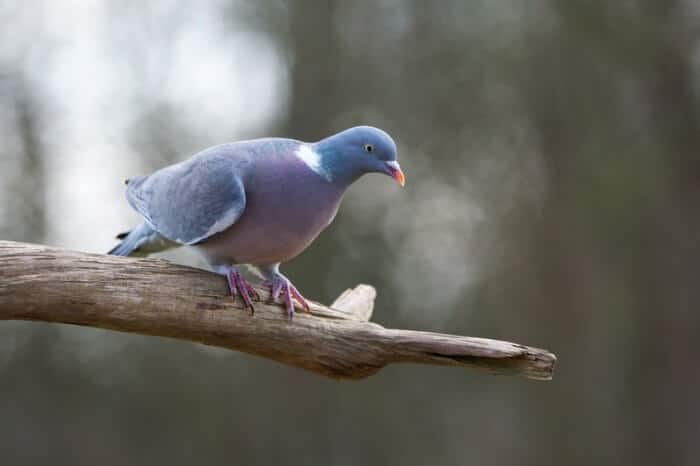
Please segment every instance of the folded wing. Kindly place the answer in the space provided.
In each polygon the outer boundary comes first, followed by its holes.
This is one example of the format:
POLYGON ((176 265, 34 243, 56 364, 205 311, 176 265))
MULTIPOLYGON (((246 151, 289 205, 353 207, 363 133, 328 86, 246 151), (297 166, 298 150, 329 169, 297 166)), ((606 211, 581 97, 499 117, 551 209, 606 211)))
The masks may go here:
POLYGON ((246 202, 245 191, 242 178, 247 165, 245 158, 237 157, 232 153, 235 149, 230 145, 216 147, 205 151, 184 162, 164 168, 149 176, 137 177, 129 180, 126 195, 130 205, 142 215, 149 226, 166 238, 179 243, 192 245, 226 229, 236 222, 245 209, 246 202))

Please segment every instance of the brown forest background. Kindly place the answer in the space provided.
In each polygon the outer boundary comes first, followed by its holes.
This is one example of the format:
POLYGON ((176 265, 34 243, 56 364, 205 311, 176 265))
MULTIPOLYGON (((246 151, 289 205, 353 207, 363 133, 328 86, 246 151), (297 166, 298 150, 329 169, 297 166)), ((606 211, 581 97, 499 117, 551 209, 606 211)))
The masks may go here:
MULTIPOLYGON (((189 465, 193 464, 456 465, 696 465, 700 454, 699 289, 700 238, 699 7, 692 1, 579 2, 567 1, 220 1, 184 5, 176 1, 74 2, 0 2, 0 129, 0 238, 99 252, 110 248, 114 234, 137 221, 122 198, 122 179, 177 161, 204 147, 229 140, 275 135, 314 140, 357 123, 384 127, 397 140, 408 183, 404 191, 382 177, 367 176, 349 194, 334 225, 285 270, 308 297, 327 302, 356 282, 372 283, 380 289, 375 320, 387 325, 507 339, 550 349, 560 357, 555 380, 545 383, 442 368, 398 365, 362 382, 336 382, 260 359, 175 341, 32 323, 0 323, 0 454, 5 465, 189 465)), ((167 257, 193 263, 185 251, 167 257)))

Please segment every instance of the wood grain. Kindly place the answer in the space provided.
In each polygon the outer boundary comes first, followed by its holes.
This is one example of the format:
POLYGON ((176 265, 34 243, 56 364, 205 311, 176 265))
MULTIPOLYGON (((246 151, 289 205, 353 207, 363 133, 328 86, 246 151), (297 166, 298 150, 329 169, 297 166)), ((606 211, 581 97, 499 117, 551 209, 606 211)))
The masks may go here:
POLYGON ((280 305, 267 303, 269 296, 266 290, 259 289, 264 302, 256 303, 256 312, 252 314, 229 296, 225 279, 212 273, 155 259, 135 259, 77 252, 24 243, 0 241, 0 320, 30 320, 80 325, 191 341, 246 352, 338 379, 358 379, 371 375, 389 363, 406 362, 466 367, 542 380, 551 379, 556 357, 548 351, 505 341, 408 330, 388 329, 369 321, 377 292, 371 286, 361 285, 342 294, 330 308, 313 302, 310 314, 299 311, 291 322, 280 305))

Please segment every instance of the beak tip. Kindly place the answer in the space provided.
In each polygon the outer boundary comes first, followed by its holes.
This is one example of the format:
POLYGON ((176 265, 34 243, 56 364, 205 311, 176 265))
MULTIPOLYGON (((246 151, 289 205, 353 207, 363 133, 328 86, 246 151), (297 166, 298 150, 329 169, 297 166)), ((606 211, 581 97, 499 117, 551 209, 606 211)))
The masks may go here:
POLYGON ((398 172, 398 173, 396 178, 401 187, 405 187, 405 177, 402 171, 398 172))
POLYGON ((405 187, 405 176, 402 170, 399 165, 395 160, 391 162, 387 162, 387 166, 389 167, 389 175, 393 178, 398 182, 401 187, 405 187))

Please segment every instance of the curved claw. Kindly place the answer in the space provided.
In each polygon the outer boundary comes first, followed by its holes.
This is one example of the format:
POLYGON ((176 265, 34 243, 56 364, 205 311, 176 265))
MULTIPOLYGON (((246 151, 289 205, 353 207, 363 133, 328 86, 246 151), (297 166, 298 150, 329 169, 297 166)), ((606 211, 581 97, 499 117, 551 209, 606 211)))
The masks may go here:
POLYGON ((250 296, 256 301, 260 301, 260 296, 256 289, 249 282, 245 280, 243 280, 243 282, 247 288, 249 295, 250 296))
POLYGON ((251 296, 255 299, 259 301, 260 299, 259 295, 253 286, 245 280, 237 269, 233 268, 227 273, 227 280, 231 294, 234 298, 240 295, 245 305, 250 309, 251 313, 254 313, 254 307, 252 303, 251 296))

